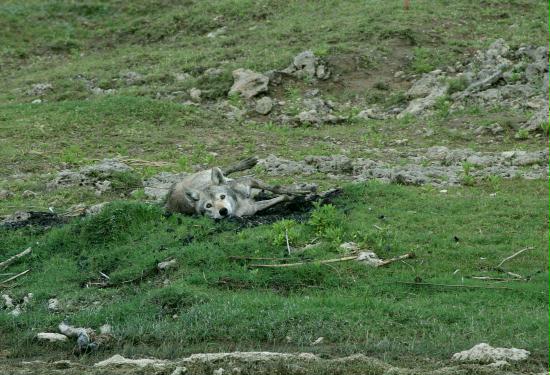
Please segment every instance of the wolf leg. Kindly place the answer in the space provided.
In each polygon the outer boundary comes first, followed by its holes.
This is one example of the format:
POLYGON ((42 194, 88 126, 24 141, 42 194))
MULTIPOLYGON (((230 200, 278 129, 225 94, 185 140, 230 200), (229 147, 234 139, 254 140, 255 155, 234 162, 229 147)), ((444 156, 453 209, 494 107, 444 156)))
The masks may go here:
POLYGON ((244 177, 237 180, 241 183, 248 186, 253 189, 258 189, 272 192, 276 194, 287 194, 291 195, 302 194, 309 194, 316 190, 312 188, 307 188, 301 189, 298 187, 293 187, 281 186, 277 185, 275 186, 267 184, 260 180, 255 178, 249 177, 244 177))

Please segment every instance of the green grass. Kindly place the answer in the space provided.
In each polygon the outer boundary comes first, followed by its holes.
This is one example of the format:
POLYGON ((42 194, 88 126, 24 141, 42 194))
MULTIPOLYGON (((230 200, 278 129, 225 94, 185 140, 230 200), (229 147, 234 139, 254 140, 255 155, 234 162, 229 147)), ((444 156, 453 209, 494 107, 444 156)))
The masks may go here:
MULTIPOLYGON (((96 328, 105 323, 113 324, 116 340, 101 351, 175 358, 195 351, 268 349, 310 351, 333 355, 363 352, 401 363, 419 355, 445 360, 450 354, 484 341, 498 346, 526 348, 532 352, 531 363, 545 362, 547 353, 548 257, 546 246, 548 239, 547 212, 547 189, 544 183, 502 182, 497 196, 493 197, 491 184, 469 189, 452 189, 445 195, 434 190, 375 184, 348 186, 334 209, 318 208, 310 221, 293 224, 292 246, 298 249, 329 227, 341 230, 341 241, 355 241, 386 258, 413 251, 418 258, 376 270, 350 261, 329 266, 312 264, 288 269, 249 269, 244 262, 228 260, 231 255, 286 257, 286 246, 272 240, 280 231, 277 224, 236 231, 237 224, 176 216, 165 218, 160 207, 124 202, 114 203, 98 216, 82 219, 44 233, 30 229, 0 232, 3 259, 32 244, 34 254, 8 269, 12 272, 32 269, 8 291, 16 299, 31 291, 35 300, 19 319, 1 313, 2 346, 10 348, 10 357, 32 357, 40 354, 67 353, 72 344, 45 347, 32 339, 36 331, 54 331, 63 318, 74 324, 96 328), (533 277, 529 282, 497 284, 465 279, 474 275, 498 275, 490 269, 511 253, 530 245, 536 249, 505 264, 508 270, 533 277), (420 278, 423 282, 488 286, 506 286, 513 290, 411 287, 395 283, 401 281, 411 282, 420 278), (82 287, 88 282, 99 280, 99 271, 109 275, 113 288, 82 287), (169 258, 177 258, 177 269, 155 272, 156 263, 169 258), (49 313, 46 308, 48 298, 57 297, 64 309, 57 313, 49 313), (327 343, 313 348, 310 343, 322 335, 327 343)), ((342 255, 335 243, 325 240, 317 248, 289 257, 289 261, 332 258, 342 255)))
MULTIPOLYGON (((401 1, 296 1, 266 0, 146 1, 0 0, 0 83, 0 189, 8 189, 14 196, 0 201, 0 216, 21 209, 63 211, 76 204, 119 200, 98 216, 48 230, 29 228, 14 231, 0 230, 0 261, 32 244, 33 254, 2 273, 32 269, 6 290, 16 299, 33 292, 36 299, 19 319, 0 312, 0 358, 57 358, 70 355, 73 344, 45 345, 32 339, 38 331, 55 331, 60 320, 95 328, 107 322, 113 325, 116 339, 85 361, 116 353, 132 356, 176 357, 200 351, 251 350, 311 351, 329 356, 362 352, 395 363, 414 365, 422 358, 445 362, 452 353, 481 342, 523 348, 533 353, 527 367, 537 371, 548 365, 548 213, 547 181, 503 180, 495 176, 476 182, 465 164, 462 188, 450 188, 446 195, 431 187, 408 187, 374 184, 349 186, 335 205, 317 209, 308 222, 283 221, 246 230, 231 222, 217 224, 204 219, 163 216, 161 207, 145 205, 140 180, 162 171, 181 172, 217 165, 224 166, 252 155, 301 159, 307 155, 345 154, 351 158, 382 158, 397 139, 409 139, 400 149, 405 154, 436 145, 480 151, 539 150, 547 147, 547 139, 518 133, 516 129, 532 114, 509 107, 488 110, 474 105, 452 112, 447 96, 438 102, 433 115, 423 118, 360 120, 351 117, 366 108, 404 106, 410 82, 393 76, 399 70, 407 76, 468 62, 470 55, 501 37, 514 48, 522 44, 548 45, 548 3, 538 0, 439 1, 417 0, 404 12, 401 1), (209 104, 224 100, 241 109, 253 109, 253 103, 227 94, 232 83, 231 71, 240 67, 262 71, 285 68, 296 54, 308 49, 327 60, 338 82, 286 81, 268 92, 275 100, 285 100, 287 114, 299 114, 304 91, 318 87, 323 98, 350 104, 338 113, 350 117, 344 124, 294 128, 250 114, 233 121, 209 104), (418 258, 375 270, 352 262, 284 269, 248 269, 244 263, 228 260, 231 255, 287 257, 285 232, 296 249, 317 238, 323 243, 289 260, 324 259, 342 256, 338 243, 352 240, 386 258, 414 250, 418 258), (134 166, 134 171, 113 177, 113 189, 100 197, 88 188, 47 189, 47 185, 61 169, 76 169, 100 159, 118 156, 166 163, 164 167, 134 166), (515 290, 410 287, 395 281, 477 285, 493 285, 466 276, 492 274, 491 267, 525 245, 536 248, 507 263, 511 271, 532 276, 531 281, 499 284, 515 290), (505 130, 504 139, 496 141, 490 133, 475 138, 469 126, 490 126, 497 121, 505 130), (208 104, 198 107, 183 105, 193 87, 199 88, 208 104), (113 288, 81 287, 100 278, 99 271, 109 275, 113 288), (154 271, 158 261, 175 258, 179 267, 163 272, 154 271), (45 310, 48 298, 59 297, 64 310, 54 314, 45 310), (51 83, 52 89, 38 96, 27 93, 36 83, 51 83), (225 26, 226 34, 212 39, 205 34, 225 26), (208 68, 222 69, 216 78, 203 75, 208 68), (115 90, 109 94, 93 94, 91 87, 115 90), (134 71, 143 77, 131 83, 125 76, 134 71), (325 336, 325 344, 310 346, 318 336, 325 336), (419 136, 424 127, 434 131, 431 137, 419 136), (35 197, 22 197, 25 190, 37 192, 35 197), (183 73, 191 75, 186 81, 175 78, 183 73)), ((298 178, 328 188, 339 183, 319 174, 298 178)), ((292 183, 297 177, 269 177, 258 167, 253 173, 272 183, 292 183)), ((465 88, 463 79, 450 80, 448 95, 465 88)))

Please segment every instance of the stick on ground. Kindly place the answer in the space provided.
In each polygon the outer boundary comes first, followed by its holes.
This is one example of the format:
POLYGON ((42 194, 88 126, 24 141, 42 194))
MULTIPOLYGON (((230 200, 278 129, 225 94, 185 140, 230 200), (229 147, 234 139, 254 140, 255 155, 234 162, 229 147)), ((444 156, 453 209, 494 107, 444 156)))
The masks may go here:
POLYGON ((16 261, 20 258, 26 255, 31 253, 32 249, 30 247, 20 253, 15 255, 11 257, 5 261, 0 263, 0 270, 5 268, 16 261))
POLYGON ((0 285, 7 283, 14 280, 19 277, 24 275, 30 271, 30 269, 28 269, 18 274, 0 282, 0 285))
POLYGON ((497 268, 501 267, 503 263, 512 259, 524 252, 528 250, 531 250, 535 248, 533 247, 527 247, 522 249, 510 256, 502 260, 497 266, 497 268))

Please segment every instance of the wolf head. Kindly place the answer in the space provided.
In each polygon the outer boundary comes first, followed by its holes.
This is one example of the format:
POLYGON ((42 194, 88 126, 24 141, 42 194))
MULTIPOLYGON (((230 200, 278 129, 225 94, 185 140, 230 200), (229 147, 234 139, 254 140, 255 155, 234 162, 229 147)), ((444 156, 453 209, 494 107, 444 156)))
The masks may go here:
POLYGON ((237 207, 237 201, 236 192, 231 187, 219 168, 213 168, 212 171, 210 184, 204 190, 187 189, 186 193, 187 198, 195 202, 195 209, 197 213, 216 219, 220 219, 233 216, 237 207))

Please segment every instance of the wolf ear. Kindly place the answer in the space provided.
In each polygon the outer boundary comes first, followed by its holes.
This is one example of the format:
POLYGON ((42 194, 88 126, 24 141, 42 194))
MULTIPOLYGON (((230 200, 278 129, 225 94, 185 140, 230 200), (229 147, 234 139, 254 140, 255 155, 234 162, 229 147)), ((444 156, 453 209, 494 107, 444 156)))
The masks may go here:
POLYGON ((200 199, 200 195, 198 191, 190 189, 185 191, 185 194, 188 199, 192 201, 197 201, 200 199))
POLYGON ((231 183, 230 185, 234 192, 244 197, 245 198, 249 198, 251 194, 251 187, 241 183, 231 183))
POLYGON ((212 168, 211 181, 213 185, 220 185, 224 183, 225 183, 225 177, 224 177, 222 172, 219 168, 215 167, 216 168, 212 168))

